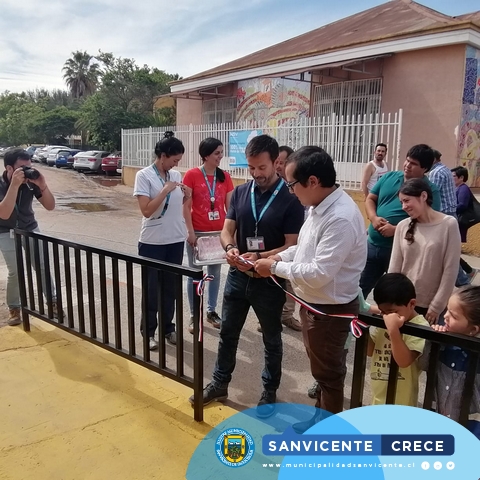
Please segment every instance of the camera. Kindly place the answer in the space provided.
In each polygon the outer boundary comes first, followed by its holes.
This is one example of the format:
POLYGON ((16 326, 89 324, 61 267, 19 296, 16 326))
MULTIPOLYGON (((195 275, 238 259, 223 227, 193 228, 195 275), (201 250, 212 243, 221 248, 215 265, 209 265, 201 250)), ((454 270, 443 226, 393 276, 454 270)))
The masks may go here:
POLYGON ((29 180, 37 180, 40 176, 40 172, 33 168, 28 166, 22 166, 22 168, 24 172, 25 178, 29 180))

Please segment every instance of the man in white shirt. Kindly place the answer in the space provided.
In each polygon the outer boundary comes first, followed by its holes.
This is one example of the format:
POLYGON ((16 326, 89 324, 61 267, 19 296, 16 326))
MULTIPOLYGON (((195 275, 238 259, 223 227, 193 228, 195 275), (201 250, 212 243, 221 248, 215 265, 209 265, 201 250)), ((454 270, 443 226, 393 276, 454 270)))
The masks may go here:
POLYGON ((374 159, 367 164, 364 169, 362 180, 362 189, 366 198, 373 187, 384 174, 388 172, 388 167, 385 162, 385 158, 387 153, 387 145, 383 143, 378 143, 375 148, 374 155, 374 159))
POLYGON ((348 337, 350 320, 334 316, 349 314, 357 315, 359 310, 358 292, 360 276, 366 262, 367 246, 364 220, 355 202, 335 183, 336 175, 332 158, 318 146, 307 146, 300 149, 289 157, 286 168, 287 185, 304 206, 311 207, 307 218, 299 234, 298 244, 270 258, 258 260, 255 264, 256 272, 263 276, 275 275, 290 281, 297 296, 326 315, 315 315, 302 306, 300 313, 304 343, 310 360, 312 375, 318 383, 316 407, 332 413, 343 411, 343 394, 346 371, 345 343, 348 337))

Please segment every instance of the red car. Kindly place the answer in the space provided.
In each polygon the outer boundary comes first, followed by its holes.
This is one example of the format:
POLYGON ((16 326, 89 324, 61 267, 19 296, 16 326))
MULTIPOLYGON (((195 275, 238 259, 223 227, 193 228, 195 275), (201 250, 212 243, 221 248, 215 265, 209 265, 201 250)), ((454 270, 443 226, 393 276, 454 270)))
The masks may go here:
POLYGON ((104 172, 108 175, 113 175, 117 174, 117 170, 119 161, 121 162, 122 157, 121 152, 119 152, 115 154, 112 154, 102 159, 102 163, 101 167, 104 172))

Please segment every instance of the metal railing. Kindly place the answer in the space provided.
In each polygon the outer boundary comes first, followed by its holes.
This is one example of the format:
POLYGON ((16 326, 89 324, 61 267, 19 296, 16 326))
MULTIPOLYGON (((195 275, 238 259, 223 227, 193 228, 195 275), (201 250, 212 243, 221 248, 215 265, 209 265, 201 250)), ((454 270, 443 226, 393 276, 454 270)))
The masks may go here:
MULTIPOLYGON (((424 409, 432 410, 434 399, 438 360, 441 346, 456 346, 467 352, 469 358, 463 392, 456 392, 462 396, 459 422, 464 426, 467 426, 476 375, 480 370, 479 360, 480 356, 480 339, 457 334, 437 332, 429 327, 407 323, 400 329, 401 333, 424 339, 432 343, 426 372, 427 378, 422 405, 424 409)), ((363 335, 355 341, 353 374, 350 409, 363 406, 363 398, 367 360, 368 330, 364 330, 363 335)), ((398 367, 392 355, 386 396, 386 404, 394 404, 395 400, 398 376, 398 367)), ((379 317, 359 314, 360 320, 371 326, 385 329, 385 322, 379 317)))
POLYGON ((16 229, 15 236, 23 325, 26 331, 30 330, 29 314, 135 363, 194 389, 194 420, 203 421, 203 340, 199 334, 200 324, 200 296, 194 295, 193 315, 194 331, 191 343, 185 341, 183 334, 183 277, 190 277, 195 281, 200 281, 203 276, 202 271, 134 255, 129 255, 80 244, 33 232, 28 232, 16 229), (158 330, 158 359, 153 359, 157 354, 150 351, 148 335, 140 335, 140 321, 135 321, 136 316, 143 318, 143 332, 147 332, 146 324, 148 300, 148 274, 153 268, 157 272, 158 330), (175 347, 166 347, 162 317, 163 277, 167 273, 174 276, 177 343, 175 347), (186 354, 190 359, 190 363, 186 363, 186 354))
POLYGON ((198 154, 198 145, 207 137, 215 137, 223 142, 225 155, 220 166, 236 178, 250 179, 248 168, 236 167, 229 163, 229 143, 230 133, 245 130, 256 130, 275 137, 280 145, 287 145, 295 150, 306 145, 318 145, 325 149, 333 158, 339 182, 344 188, 359 189, 365 164, 372 159, 375 144, 381 142, 386 143, 388 148, 386 160, 391 170, 397 170, 399 166, 402 125, 402 109, 395 113, 346 116, 334 114, 322 117, 303 117, 296 120, 269 120, 266 124, 250 121, 204 125, 191 125, 134 129, 122 129, 122 158, 123 166, 147 167, 155 160, 153 154, 156 142, 162 138, 165 131, 172 130, 185 146, 185 153, 177 169, 183 172, 200 165, 200 158, 198 154))

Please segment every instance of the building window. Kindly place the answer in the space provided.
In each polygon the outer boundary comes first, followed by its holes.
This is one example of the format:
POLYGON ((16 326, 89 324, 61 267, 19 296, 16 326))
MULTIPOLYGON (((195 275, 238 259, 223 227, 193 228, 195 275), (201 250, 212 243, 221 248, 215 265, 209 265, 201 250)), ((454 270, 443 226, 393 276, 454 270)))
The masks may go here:
POLYGON ((339 116, 355 117, 380 113, 382 84, 382 78, 363 80, 351 81, 315 86, 312 116, 318 118, 331 116, 334 113, 339 116))
POLYGON ((228 98, 221 98, 203 101, 202 108, 202 112, 203 124, 231 123, 235 121, 236 105, 236 97, 230 97, 228 98))

